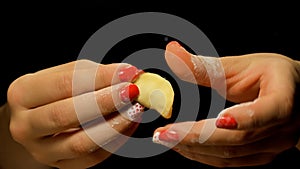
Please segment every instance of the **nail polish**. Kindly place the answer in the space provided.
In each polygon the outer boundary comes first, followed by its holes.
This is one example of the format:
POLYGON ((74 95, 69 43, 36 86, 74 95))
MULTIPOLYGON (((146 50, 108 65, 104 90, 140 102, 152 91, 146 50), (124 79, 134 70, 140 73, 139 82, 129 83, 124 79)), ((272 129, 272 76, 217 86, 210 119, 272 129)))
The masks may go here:
POLYGON ((135 104, 128 108, 125 112, 129 119, 133 121, 134 121, 140 117, 144 111, 145 107, 142 105, 138 103, 135 103, 135 104))
POLYGON ((219 128, 233 129, 237 128, 237 123, 235 119, 231 116, 230 116, 226 115, 228 116, 223 116, 219 117, 216 121, 216 126, 219 128))
POLYGON ((177 133, 175 131, 169 130, 164 130, 166 131, 161 131, 159 136, 158 137, 159 140, 169 142, 174 142, 179 141, 179 137, 177 133))
POLYGON ((132 65, 129 66, 121 69, 120 70, 118 74, 118 78, 119 76, 120 81, 124 82, 128 82, 136 80, 140 74, 144 72, 144 71, 139 69, 134 66, 130 66, 132 65))
POLYGON ((139 91, 138 87, 134 84, 128 84, 130 85, 126 86, 120 90, 120 99, 124 102, 129 102, 133 100, 139 95, 139 91))

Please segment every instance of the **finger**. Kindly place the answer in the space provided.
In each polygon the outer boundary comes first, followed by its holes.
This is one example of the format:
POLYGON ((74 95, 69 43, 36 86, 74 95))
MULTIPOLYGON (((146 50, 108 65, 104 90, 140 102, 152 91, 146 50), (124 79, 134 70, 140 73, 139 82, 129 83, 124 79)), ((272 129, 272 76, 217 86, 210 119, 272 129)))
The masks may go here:
MULTIPOLYGON (((210 164, 217 165, 212 162, 232 162, 232 164, 239 162, 234 165, 243 165, 256 164, 258 161, 254 163, 246 163, 245 159, 257 155, 257 148, 253 140, 257 140, 258 135, 253 134, 251 137, 250 133, 245 133, 239 130, 234 131, 230 130, 226 130, 215 128, 210 128, 214 132, 208 131, 204 131, 204 129, 208 129, 214 125, 214 120, 211 118, 207 128, 203 127, 204 123, 208 121, 206 120, 197 123, 193 122, 186 122, 171 124, 157 129, 154 134, 154 142, 158 143, 173 149, 178 152, 190 159, 210 164), (251 150, 246 148, 248 145, 251 150), (233 148, 236 147, 237 149, 233 148)), ((261 148, 268 154, 273 154, 274 148, 269 144, 272 139, 276 139, 274 135, 274 138, 266 139, 263 144, 267 145, 271 149, 265 148, 267 149, 261 148)), ((284 139, 275 142, 271 145, 278 144, 278 149, 285 149, 287 145, 282 145, 284 139)), ((263 163, 269 161, 265 159, 258 163, 263 163)), ((261 134, 260 138, 264 138, 264 134, 261 134)))
MULTIPOLYGON (((220 113, 216 125, 221 128, 245 129, 249 129, 249 130, 260 127, 267 126, 277 125, 285 122, 291 118, 292 114, 292 109, 294 100, 295 86, 292 81, 293 77, 293 71, 288 68, 284 69, 280 69, 280 71, 276 69, 272 71, 266 71, 263 76, 260 80, 260 89, 258 98, 253 101, 248 102, 235 105, 226 109, 220 113)), ((281 64, 288 63, 283 60, 282 59, 281 64)), ((285 66, 289 67, 290 65, 285 66)))
POLYGON ((291 82, 294 76, 291 64, 288 60, 278 55, 271 55, 278 60, 269 60, 275 65, 280 61, 281 65, 285 65, 284 69, 274 69, 274 66, 266 66, 265 61, 261 59, 264 54, 259 54, 245 55, 233 57, 224 57, 220 58, 197 56, 190 53, 182 47, 176 42, 172 42, 167 45, 165 57, 168 64, 175 73, 184 80, 211 87, 218 90, 222 96, 226 96, 227 100, 240 103, 247 102, 224 110, 221 114, 217 122, 217 126, 221 128, 250 129, 263 126, 276 125, 284 122, 291 117, 290 113, 293 101, 293 95, 295 86, 291 82), (255 61, 249 61, 250 58, 255 61))
MULTIPOLYGON (((218 119, 216 122, 216 126, 220 128, 235 129, 246 129, 250 130, 256 128, 276 125, 284 123, 291 118, 291 107, 292 109, 291 102, 292 104, 291 98, 285 97, 280 93, 273 93, 268 95, 260 97, 254 101, 238 104, 234 106, 228 108, 224 110, 218 115, 218 119)), ((288 92, 287 90, 284 92, 288 92)))
POLYGON ((167 63, 172 70, 179 77, 183 80, 201 85, 206 86, 216 85, 216 83, 223 83, 225 79, 224 71, 220 59, 215 57, 211 57, 197 56, 189 52, 184 48, 178 43, 178 42, 174 41, 169 43, 166 47, 165 56, 167 63))
MULTIPOLYGON (((27 108, 31 108, 50 103, 59 100, 71 97, 77 95, 106 87, 115 84, 120 83, 121 80, 118 75, 130 66, 122 63, 118 64, 107 64, 109 65, 96 64, 93 62, 84 62, 77 62, 73 69, 68 70, 64 71, 54 71, 46 76, 45 73, 39 73, 29 74, 22 77, 16 80, 11 87, 10 93, 13 93, 11 99, 15 99, 16 102, 23 106, 27 108)), ((60 67, 55 69, 61 69, 60 67)), ((61 66, 64 67, 69 67, 67 66, 61 66)))
POLYGON ((77 61, 73 61, 58 65, 44 69, 40 70, 34 73, 39 74, 44 74, 44 75, 52 73, 57 72, 65 71, 74 70, 74 68, 76 64, 76 62, 86 62, 86 64, 96 64, 98 63, 87 60, 81 60, 77 61))
POLYGON ((181 155, 191 160, 200 162, 204 164, 221 168, 228 167, 243 167, 258 166, 267 164, 271 162, 275 157, 276 156, 272 153, 259 153, 252 155, 242 157, 232 158, 220 158, 212 156, 202 155, 196 154, 192 154, 188 152, 179 152, 181 155))
POLYGON ((32 127, 30 131, 32 131, 31 135, 35 137, 41 137, 46 136, 72 128, 75 128, 97 118, 104 117, 113 112, 120 110, 127 105, 131 105, 131 100, 138 96, 139 92, 137 87, 133 84, 127 82, 123 82, 115 85, 107 87, 97 91, 84 94, 75 97, 62 100, 55 102, 29 110, 27 112, 29 123, 32 127))
POLYGON ((193 153, 195 154, 211 156, 222 158, 234 158, 252 155, 258 153, 272 153, 277 154, 286 150, 294 146, 295 141, 294 140, 294 136, 291 136, 281 132, 279 133, 282 137, 278 138, 278 135, 274 135, 270 137, 243 145, 230 145, 226 146, 220 145, 206 145, 200 144, 191 146, 190 144, 185 144, 185 141, 181 142, 174 147, 173 149, 177 151, 183 152, 187 152, 191 154, 193 153))
MULTIPOLYGON (((48 163, 62 159, 72 159, 84 156, 89 154, 95 151, 100 148, 103 148, 110 152, 114 152, 117 145, 116 143, 114 147, 109 147, 112 141, 121 145, 124 140, 128 139, 128 134, 133 132, 136 129, 138 122, 131 121, 129 117, 132 110, 136 110, 136 114, 142 115, 144 109, 135 109, 135 106, 132 106, 122 112, 122 114, 116 112, 114 116, 107 119, 100 118, 83 126, 81 130, 77 130, 69 132, 62 132, 54 136, 43 138, 41 140, 38 144, 39 148, 46 147, 48 149, 39 149, 44 151, 42 152, 44 160, 48 161, 48 163)), ((141 116, 135 116, 137 119, 141 116)))
POLYGON ((257 97, 258 89, 258 85, 256 84, 259 78, 257 71, 251 71, 247 69, 249 64, 245 59, 241 62, 242 58, 252 56, 250 55, 235 56, 233 57, 229 56, 225 57, 212 57, 197 55, 193 54, 189 52, 178 43, 174 41, 166 45, 165 58, 167 63, 171 69, 177 76, 183 80, 200 85, 210 87, 217 90, 222 96, 226 96, 228 100, 240 102, 252 100, 257 97))
MULTIPOLYGON (((100 148, 95 150, 92 152, 86 155, 81 156, 76 158, 70 159, 66 159, 57 161, 54 165, 55 166, 63 169, 64 168, 68 169, 69 168, 73 168, 71 169, 78 167, 79 169, 84 168, 88 168, 100 163, 106 159, 107 158, 124 144, 128 139, 129 138, 121 137, 123 138, 116 139, 108 143, 106 146, 110 147, 114 147, 114 150, 112 151, 105 149, 100 148)), ((133 134, 136 129, 138 125, 138 123, 135 123, 131 128, 130 130, 126 130, 123 134, 129 136, 133 134)))
POLYGON ((213 146, 217 145, 222 146, 228 146, 230 145, 235 146, 248 144, 267 137, 273 134, 278 131, 278 128, 266 128, 257 129, 256 132, 239 130, 226 130, 215 127, 215 123, 216 119, 207 119, 196 122, 190 121, 192 122, 183 122, 170 124, 163 127, 160 127, 155 130, 153 136, 153 141, 160 144, 164 145, 168 147, 172 147, 178 144, 186 145, 191 147, 196 146, 200 144, 204 146, 213 146), (271 129, 274 133, 268 131, 271 129))

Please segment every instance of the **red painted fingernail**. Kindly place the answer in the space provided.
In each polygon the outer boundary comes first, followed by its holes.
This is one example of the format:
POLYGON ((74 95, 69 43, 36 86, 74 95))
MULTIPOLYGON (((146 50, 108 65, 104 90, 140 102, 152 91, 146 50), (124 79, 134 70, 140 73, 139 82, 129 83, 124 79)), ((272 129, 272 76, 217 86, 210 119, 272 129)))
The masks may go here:
POLYGON ((158 137, 159 140, 169 142, 179 141, 179 137, 177 133, 174 131, 165 130, 165 131, 160 132, 160 135, 158 137))
POLYGON ((139 91, 138 87, 134 84, 129 84, 131 85, 126 86, 120 90, 120 97, 123 102, 129 102, 133 100, 139 95, 139 91))
POLYGON ((139 69, 134 66, 130 66, 132 65, 129 66, 121 69, 120 70, 118 74, 119 78, 122 82, 127 82, 136 80, 139 75, 145 71, 139 69))
POLYGON ((235 119, 231 116, 223 116, 219 117, 216 121, 216 126, 219 128, 233 129, 237 128, 237 123, 235 119))

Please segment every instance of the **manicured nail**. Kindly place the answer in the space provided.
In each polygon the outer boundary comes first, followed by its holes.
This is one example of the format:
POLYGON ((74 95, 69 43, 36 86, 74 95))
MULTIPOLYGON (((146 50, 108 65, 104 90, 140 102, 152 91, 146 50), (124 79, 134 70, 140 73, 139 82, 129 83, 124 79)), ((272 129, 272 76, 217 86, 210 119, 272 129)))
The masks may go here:
POLYGON ((135 121, 137 119, 139 119, 144 111, 145 107, 139 103, 135 103, 135 104, 128 108, 125 112, 130 120, 135 121))
POLYGON ((170 131, 168 130, 164 130, 166 131, 161 131, 159 135, 157 137, 158 140, 166 142, 174 142, 179 141, 179 137, 177 133, 176 132, 171 130, 170 131))
POLYGON ((139 69, 134 66, 130 65, 131 66, 125 67, 121 69, 120 70, 118 74, 120 81, 124 82, 128 82, 136 80, 139 75, 145 71, 139 69))
POLYGON ((159 138, 160 140, 170 142, 179 141, 179 137, 177 133, 175 131, 171 131, 167 130, 162 132, 161 133, 159 136, 159 138))
POLYGON ((139 90, 137 86, 134 84, 128 84, 130 85, 126 86, 120 90, 120 97, 122 101, 126 103, 127 102, 133 101, 139 94, 139 90))
POLYGON ((219 128, 233 129, 237 128, 237 123, 235 119, 231 116, 223 116, 219 117, 216 121, 216 126, 219 128))
POLYGON ((152 138, 153 143, 155 143, 163 145, 170 148, 174 148, 179 141, 179 137, 177 133, 174 131, 163 131, 159 132, 155 132, 152 138))

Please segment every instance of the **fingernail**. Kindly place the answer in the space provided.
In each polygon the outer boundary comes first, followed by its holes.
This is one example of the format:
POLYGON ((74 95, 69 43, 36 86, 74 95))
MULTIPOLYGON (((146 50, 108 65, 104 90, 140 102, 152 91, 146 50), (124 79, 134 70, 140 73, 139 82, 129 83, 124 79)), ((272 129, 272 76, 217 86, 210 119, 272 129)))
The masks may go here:
POLYGON ((120 90, 120 97, 122 101, 126 103, 127 102, 129 102, 133 100, 139 95, 139 91, 138 87, 134 84, 128 84, 130 85, 126 86, 120 90))
POLYGON ((144 111, 145 107, 139 103, 135 103, 135 104, 128 108, 125 112, 126 113, 128 118, 133 121, 136 121, 134 120, 139 119, 144 111))
POLYGON ((223 116, 219 117, 216 121, 216 126, 219 128, 233 129, 237 128, 237 123, 235 119, 231 116, 223 116))
POLYGON ((182 46, 176 41, 172 41, 168 43, 168 45, 172 45, 180 47, 182 46))
POLYGON ((155 132, 152 139, 153 142, 159 144, 163 145, 167 147, 172 148, 178 143, 179 139, 179 137, 176 132, 172 131, 163 131, 161 132, 155 132))
POLYGON ((160 133, 155 136, 157 137, 154 137, 154 141, 158 141, 159 139, 159 141, 168 142, 174 142, 179 141, 179 135, 174 131, 170 130, 166 130, 164 131, 158 132, 160 133))
POLYGON ((128 82, 136 80, 139 75, 145 71, 139 69, 134 66, 130 65, 131 66, 125 67, 121 69, 120 70, 118 74, 118 76, 120 80, 120 81, 124 82, 128 82))

